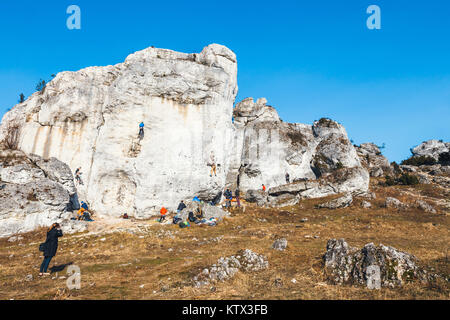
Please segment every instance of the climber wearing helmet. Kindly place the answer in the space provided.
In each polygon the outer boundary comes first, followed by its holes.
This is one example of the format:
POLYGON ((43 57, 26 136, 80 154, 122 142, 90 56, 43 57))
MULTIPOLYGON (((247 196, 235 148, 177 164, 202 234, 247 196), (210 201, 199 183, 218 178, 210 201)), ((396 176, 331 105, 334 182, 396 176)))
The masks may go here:
POLYGON ((139 125, 139 137, 141 140, 144 136, 144 124, 142 121, 139 125))

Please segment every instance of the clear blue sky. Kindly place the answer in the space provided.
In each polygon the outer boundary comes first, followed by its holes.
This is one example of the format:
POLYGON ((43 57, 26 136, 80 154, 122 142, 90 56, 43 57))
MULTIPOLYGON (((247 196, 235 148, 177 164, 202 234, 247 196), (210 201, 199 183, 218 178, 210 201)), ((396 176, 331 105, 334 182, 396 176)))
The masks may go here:
POLYGON ((284 121, 310 123, 324 116, 334 119, 344 124, 350 137, 357 144, 365 142, 386 143, 385 155, 392 161, 399 161, 410 156, 409 148, 429 139, 450 139, 450 0, 396 0, 248 1, 242 0, 168 1, 134 0, 120 1, 86 0, 22 1, 1 1, 0 8, 0 117, 15 104, 21 91, 27 96, 32 93, 38 80, 50 78, 51 74, 66 70, 74 71, 88 66, 116 64, 123 61, 128 54, 152 45, 184 52, 200 52, 204 46, 214 42, 225 45, 237 53, 239 93, 238 101, 246 97, 265 97, 276 108, 284 121), (81 7, 82 30, 68 30, 66 26, 66 9, 71 3, 81 7), (367 6, 375 4, 381 8, 381 30, 370 30, 366 28, 367 6))

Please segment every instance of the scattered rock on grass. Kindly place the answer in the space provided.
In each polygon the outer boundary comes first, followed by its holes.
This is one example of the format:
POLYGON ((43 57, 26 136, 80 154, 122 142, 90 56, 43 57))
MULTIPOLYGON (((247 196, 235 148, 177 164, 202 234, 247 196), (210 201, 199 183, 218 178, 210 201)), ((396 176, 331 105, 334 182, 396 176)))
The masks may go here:
POLYGON ((249 272, 253 272, 262 270, 268 268, 268 260, 262 255, 260 255, 248 249, 238 251, 235 255, 228 257, 222 257, 218 259, 217 263, 208 268, 206 268, 198 275, 193 278, 195 287, 201 287, 217 281, 224 281, 233 277, 238 271, 249 272))
POLYGON ((416 203, 417 207, 424 211, 428 213, 436 213, 436 211, 431 205, 426 202, 421 200, 417 200, 416 203))
POLYGON ((318 208, 326 208, 330 209, 345 208, 351 205, 353 201, 353 198, 351 194, 346 194, 345 196, 326 202, 318 205, 318 208))
POLYGON ((392 208, 401 209, 407 207, 406 205, 399 200, 395 198, 391 197, 387 197, 385 201, 385 207, 388 208, 392 208))
POLYGON ((272 246, 272 248, 276 250, 283 251, 286 249, 287 245, 287 239, 283 238, 275 240, 275 241, 272 246))

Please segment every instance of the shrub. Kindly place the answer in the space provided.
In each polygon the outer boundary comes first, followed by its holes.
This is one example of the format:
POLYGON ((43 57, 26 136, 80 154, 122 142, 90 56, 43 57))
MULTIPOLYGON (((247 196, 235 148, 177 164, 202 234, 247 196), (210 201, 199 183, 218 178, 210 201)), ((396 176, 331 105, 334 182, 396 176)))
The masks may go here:
POLYGON ((41 91, 43 92, 46 86, 46 81, 41 79, 40 80, 36 86, 36 91, 41 92, 41 91))
POLYGON ((388 186, 392 186, 397 184, 397 181, 392 177, 388 175, 388 176, 385 177, 385 184, 388 186))
POLYGON ((393 167, 395 175, 396 174, 400 174, 402 172, 398 164, 395 161, 391 163, 392 168, 393 167))
POLYGON ((450 165, 450 152, 444 152, 439 155, 439 163, 443 165, 450 165))
POLYGON ((401 164, 404 165, 420 166, 423 165, 432 165, 436 164, 436 160, 432 157, 428 156, 414 156, 410 158, 403 161, 402 162, 401 164))
POLYGON ((19 100, 18 101, 19 103, 23 103, 25 101, 25 97, 23 93, 22 92, 19 96, 19 100))
POLYGON ((405 185, 415 185, 419 184, 419 180, 416 176, 405 173, 406 174, 402 174, 398 180, 399 183, 405 185))
POLYGON ((19 125, 11 123, 8 123, 5 130, 6 130, 6 134, 4 139, 1 143, 8 149, 13 150, 17 150, 18 148, 19 143, 20 129, 19 125))

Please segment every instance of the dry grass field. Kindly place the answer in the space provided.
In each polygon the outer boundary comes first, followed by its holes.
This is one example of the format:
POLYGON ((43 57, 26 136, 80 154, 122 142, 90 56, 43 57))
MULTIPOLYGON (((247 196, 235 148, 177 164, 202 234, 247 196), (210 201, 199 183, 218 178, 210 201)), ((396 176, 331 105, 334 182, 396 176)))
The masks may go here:
POLYGON ((448 277, 450 270, 448 252, 450 240, 448 206, 437 207, 438 212, 434 214, 426 213, 418 209, 396 210, 382 208, 386 196, 393 196, 407 203, 411 203, 421 195, 429 199, 439 199, 446 205, 450 196, 447 190, 420 185, 415 187, 380 187, 374 179, 371 189, 377 194, 371 209, 362 209, 357 198, 351 207, 337 210, 315 209, 315 204, 322 203, 325 199, 305 200, 296 206, 279 209, 264 209, 247 204, 245 212, 235 209, 231 216, 215 227, 197 226, 181 229, 175 225, 160 225, 150 221, 138 222, 142 225, 148 225, 147 229, 137 233, 121 232, 108 234, 63 236, 60 242, 58 253, 50 266, 72 263, 81 268, 81 290, 69 290, 66 286, 66 269, 45 278, 38 278, 38 270, 42 257, 37 249, 40 242, 45 241, 45 230, 24 235, 24 240, 11 243, 4 239, 0 240, 0 299, 245 299, 450 299, 448 277), (345 238, 349 245, 359 247, 369 242, 382 243, 413 254, 427 270, 446 276, 447 280, 441 280, 427 284, 413 282, 396 289, 371 290, 360 287, 331 285, 327 282, 323 273, 322 256, 325 252, 327 240, 332 238, 345 238), (239 273, 231 280, 200 288, 194 288, 191 279, 204 268, 216 262, 219 257, 235 254, 238 250, 247 248, 265 255, 269 262, 269 268, 261 272, 249 273, 239 273), (271 249, 272 241, 281 237, 288 239, 288 247, 284 252, 271 249), (28 274, 33 274, 33 281, 25 280, 28 274), (173 236, 168 236, 162 230, 171 232, 173 236))

